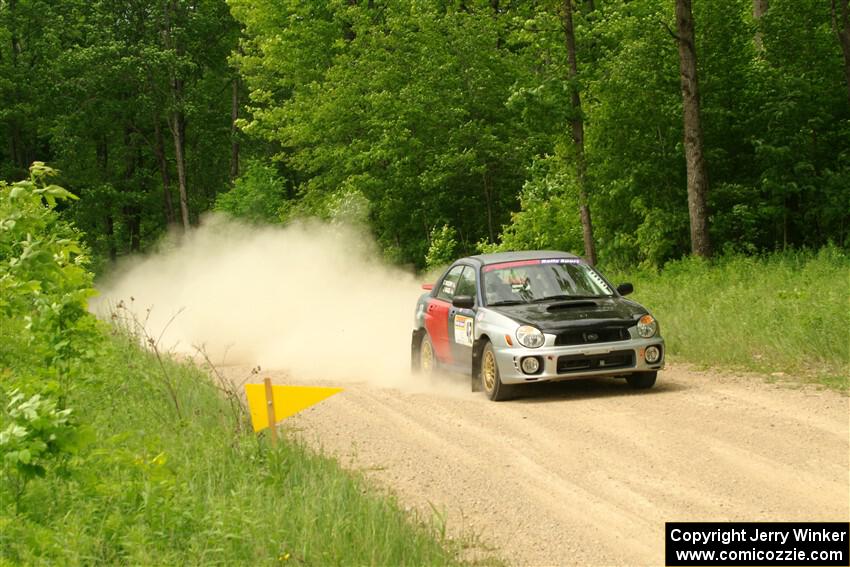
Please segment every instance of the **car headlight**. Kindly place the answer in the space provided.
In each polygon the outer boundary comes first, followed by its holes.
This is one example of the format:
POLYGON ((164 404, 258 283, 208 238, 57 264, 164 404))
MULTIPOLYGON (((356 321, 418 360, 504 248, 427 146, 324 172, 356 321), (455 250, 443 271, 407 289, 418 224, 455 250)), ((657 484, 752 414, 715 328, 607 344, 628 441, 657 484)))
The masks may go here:
POLYGON ((528 348, 537 348, 544 345, 545 338, 542 332, 538 329, 532 326, 525 325, 518 328, 516 332, 516 336, 520 344, 528 348))
POLYGON ((652 315, 646 314, 638 320, 637 330, 640 337, 645 338, 653 337, 657 333, 658 327, 658 323, 652 315))

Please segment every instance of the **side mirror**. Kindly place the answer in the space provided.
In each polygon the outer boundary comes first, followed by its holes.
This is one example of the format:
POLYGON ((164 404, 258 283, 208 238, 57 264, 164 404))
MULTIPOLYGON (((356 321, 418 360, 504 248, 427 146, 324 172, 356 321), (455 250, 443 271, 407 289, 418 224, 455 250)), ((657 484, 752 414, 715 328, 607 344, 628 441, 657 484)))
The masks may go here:
POLYGON ((423 283, 421 286, 422 289, 428 291, 432 290, 434 286, 434 284, 432 283, 423 283))
POLYGON ((453 297, 452 303, 453 307, 461 309, 469 309, 473 308, 475 304, 475 299, 471 296, 463 295, 453 297))
POLYGON ((629 294, 633 292, 635 287, 630 283, 622 283, 617 286, 617 291, 620 295, 624 296, 629 294))

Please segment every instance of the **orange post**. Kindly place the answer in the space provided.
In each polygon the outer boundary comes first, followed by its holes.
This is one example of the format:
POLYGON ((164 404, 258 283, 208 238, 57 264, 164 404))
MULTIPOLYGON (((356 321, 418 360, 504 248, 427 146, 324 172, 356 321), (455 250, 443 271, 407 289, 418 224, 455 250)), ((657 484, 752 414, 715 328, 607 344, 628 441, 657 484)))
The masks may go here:
POLYGON ((270 431, 272 447, 275 447, 277 443, 277 437, 276 420, 272 384, 270 378, 264 378, 266 403, 267 404, 268 424, 270 431))

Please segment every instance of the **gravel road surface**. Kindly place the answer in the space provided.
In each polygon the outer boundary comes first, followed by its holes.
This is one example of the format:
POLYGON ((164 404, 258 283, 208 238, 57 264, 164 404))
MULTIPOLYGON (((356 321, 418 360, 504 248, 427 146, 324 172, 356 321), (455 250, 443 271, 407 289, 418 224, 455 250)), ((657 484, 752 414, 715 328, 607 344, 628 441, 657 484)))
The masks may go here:
MULTIPOLYGON (((430 515, 432 507, 445 516, 450 535, 476 538, 479 543, 470 556, 496 554, 514 565, 663 565, 664 521, 847 521, 850 516, 850 409, 846 396, 808 386, 765 382, 762 378, 701 371, 674 364, 661 374, 654 390, 632 392, 622 380, 606 379, 539 385, 517 401, 494 403, 468 391, 468 383, 459 375, 401 390, 360 383, 340 384, 345 391, 287 421, 284 426, 313 446, 337 457, 348 468, 361 470, 379 485, 393 491, 404 505, 430 515)), ((279 383, 306 384, 279 372, 263 372, 279 383)))

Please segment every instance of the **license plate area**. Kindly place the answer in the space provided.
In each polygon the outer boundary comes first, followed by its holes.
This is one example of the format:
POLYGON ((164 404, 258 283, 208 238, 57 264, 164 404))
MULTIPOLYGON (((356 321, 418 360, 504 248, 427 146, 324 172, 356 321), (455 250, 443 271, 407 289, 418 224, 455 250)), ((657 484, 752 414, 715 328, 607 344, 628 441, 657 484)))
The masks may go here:
POLYGON ((576 372, 602 370, 634 367, 635 361, 634 351, 630 350, 620 350, 602 354, 584 355, 585 354, 559 356, 557 363, 557 370, 558 374, 566 374, 576 372))

